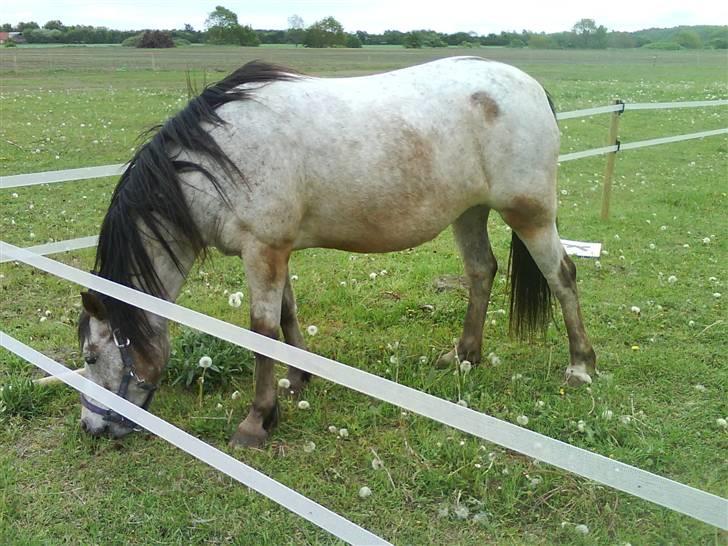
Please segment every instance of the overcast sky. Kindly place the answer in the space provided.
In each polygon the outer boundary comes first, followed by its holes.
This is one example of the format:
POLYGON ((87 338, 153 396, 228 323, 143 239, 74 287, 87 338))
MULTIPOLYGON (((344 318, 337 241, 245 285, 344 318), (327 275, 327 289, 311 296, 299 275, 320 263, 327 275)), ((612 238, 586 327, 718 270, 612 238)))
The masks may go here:
POLYGON ((703 24, 728 24, 728 2, 721 0, 570 0, 555 2, 544 0, 429 0, 363 0, 341 1, 264 0, 0 0, 0 22, 34 21, 42 25, 51 20, 60 19, 65 25, 86 24, 124 30, 148 28, 172 29, 181 28, 187 23, 198 29, 203 29, 206 17, 219 3, 237 13, 241 24, 249 24, 255 28, 286 29, 288 16, 299 14, 307 24, 330 15, 339 20, 347 31, 363 30, 377 34, 389 28, 399 30, 428 29, 449 33, 461 31, 485 34, 507 30, 524 30, 554 32, 570 29, 580 18, 590 18, 612 30, 637 30, 645 28, 703 24))

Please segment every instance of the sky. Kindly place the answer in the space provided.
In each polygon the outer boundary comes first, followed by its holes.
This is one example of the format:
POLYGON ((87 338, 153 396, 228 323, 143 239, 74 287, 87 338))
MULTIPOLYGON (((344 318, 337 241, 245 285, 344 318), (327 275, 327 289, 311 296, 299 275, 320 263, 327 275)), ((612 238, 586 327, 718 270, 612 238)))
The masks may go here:
POLYGON ((236 13, 241 24, 248 24, 257 29, 287 29, 289 16, 296 14, 302 17, 306 26, 326 16, 333 16, 350 32, 362 30, 372 33, 380 33, 387 29, 403 30, 430 29, 443 33, 472 32, 483 34, 527 30, 538 32, 555 32, 569 30, 579 19, 590 18, 611 30, 631 31, 655 27, 670 27, 679 25, 728 24, 728 2, 717 0, 568 0, 564 1, 530 0, 471 1, 463 0, 355 0, 348 1, 242 0, 0 0, 0 23, 16 24, 21 21, 34 21, 42 25, 51 20, 61 20, 65 25, 83 24, 125 30, 149 28, 170 29, 190 24, 197 30, 202 30, 208 14, 220 4, 236 13))

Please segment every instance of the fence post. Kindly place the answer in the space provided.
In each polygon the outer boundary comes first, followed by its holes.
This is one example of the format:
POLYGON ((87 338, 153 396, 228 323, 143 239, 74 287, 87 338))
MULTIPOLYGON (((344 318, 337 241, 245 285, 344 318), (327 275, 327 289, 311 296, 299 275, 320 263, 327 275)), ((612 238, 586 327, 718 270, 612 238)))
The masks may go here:
MULTIPOLYGON (((612 182, 614 172, 616 156, 616 151, 608 153, 603 183, 603 189, 601 215, 602 220, 607 220, 609 216, 610 201, 612 182)), ((618 139, 619 119, 624 108, 620 110, 612 112, 607 145, 618 145, 619 141, 618 139)), ((624 102, 616 98, 613 104, 620 104, 624 105, 624 102)))

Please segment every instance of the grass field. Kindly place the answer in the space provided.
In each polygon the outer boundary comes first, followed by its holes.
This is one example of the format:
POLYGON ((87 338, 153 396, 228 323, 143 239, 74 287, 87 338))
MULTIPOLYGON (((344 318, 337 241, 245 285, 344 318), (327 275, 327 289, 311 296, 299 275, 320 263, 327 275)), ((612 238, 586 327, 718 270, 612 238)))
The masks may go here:
MULTIPOLYGON (((619 154, 610 222, 599 221, 602 157, 564 163, 559 171, 560 229, 565 238, 604 242, 606 252, 599 261, 577 259, 583 311, 603 375, 588 389, 566 389, 561 380, 569 353, 560 317, 545 339, 527 344, 508 339, 504 274, 496 282, 485 334, 484 353, 494 352, 501 363, 476 366, 460 382, 453 371, 434 370, 431 362, 459 336, 466 305, 464 289, 436 290, 437 278, 462 274, 450 231, 420 248, 388 255, 357 255, 312 249, 293 256, 291 267, 302 326, 317 325, 319 334, 306 340, 313 351, 450 400, 465 399, 472 408, 509 421, 528 415, 528 428, 722 496, 728 496, 728 431, 716 422, 728 416, 726 299, 728 138, 716 137, 619 154)), ((315 381, 306 395, 309 411, 284 401, 282 422, 266 450, 234 452, 238 458, 396 544, 719 544, 726 538, 707 525, 472 438, 325 381, 315 381), (356 494, 364 484, 374 491, 366 500, 356 494), (348 438, 328 431, 330 426, 348 429, 348 438), (588 535, 578 534, 575 525, 587 525, 588 535)), ((186 69, 202 84, 255 57, 325 76, 356 75, 418 63, 445 54, 480 54, 519 66, 546 85, 561 111, 606 104, 616 97, 632 102, 726 99, 726 53, 635 51, 575 52, 500 49, 408 51, 198 47, 152 53, 124 48, 0 49, 0 174, 10 174, 126 162, 140 132, 174 114, 187 101, 186 69)), ((0 544, 114 543, 145 544, 233 543, 238 544, 330 544, 331 536, 149 435, 136 434, 121 441, 89 438, 80 431, 78 396, 64 387, 29 390, 23 379, 40 375, 32 367, 0 349, 0 385, 5 385, 0 411, 0 544), (11 396, 8 384, 27 396, 11 396)), ((158 415, 224 450, 252 395, 250 354, 175 326, 175 352, 168 379, 151 408, 158 415), (194 380, 195 364, 204 353, 231 372, 208 378, 201 403, 194 380)), ((0 328, 68 365, 81 365, 75 338, 80 288, 18 264, 0 264, 0 328)), ((102 179, 0 191, 2 240, 21 246, 96 234, 116 180, 102 179)), ((230 308, 227 293, 245 289, 241 263, 215 255, 194 270, 178 303, 247 327, 247 308, 230 308)), ((725 107, 624 113, 620 136, 623 142, 726 127, 725 107)), ((562 153, 604 145, 609 116, 562 121, 562 153)), ((510 233, 495 215, 490 226, 495 253, 504 272, 510 233)), ((94 252, 88 250, 57 256, 60 261, 89 270, 94 252)))

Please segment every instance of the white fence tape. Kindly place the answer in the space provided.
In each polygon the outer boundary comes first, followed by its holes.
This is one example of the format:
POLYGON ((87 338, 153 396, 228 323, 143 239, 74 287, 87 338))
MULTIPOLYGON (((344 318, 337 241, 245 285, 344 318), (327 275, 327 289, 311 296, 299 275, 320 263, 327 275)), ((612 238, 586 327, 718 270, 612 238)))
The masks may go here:
MULTIPOLYGON (((98 236, 88 236, 79 238, 43 244, 25 248, 25 250, 41 255, 48 255, 68 251, 88 248, 96 246, 98 240, 98 236)), ((12 260, 12 259, 4 255, 0 255, 0 264, 12 260)))
POLYGON ((390 543, 284 485, 160 418, 146 411, 89 380, 74 373, 69 373, 69 369, 18 341, 0 330, 0 345, 42 369, 50 375, 58 377, 67 384, 107 407, 126 417, 175 446, 243 484, 260 493, 339 538, 351 544, 362 545, 386 545, 390 543))
MULTIPOLYGON (((110 165, 63 170, 4 176, 0 176, 0 189, 7 189, 17 187, 113 176, 119 176, 123 171, 125 164, 110 165)), ((728 100, 710 100, 708 101, 674 102, 658 103, 632 103, 616 104, 566 112, 556 113, 557 120, 577 118, 623 110, 640 110, 719 106, 728 105, 728 100)), ((571 153, 560 156, 559 160, 563 162, 608 153, 616 150, 606 147, 588 151, 571 153)), ((636 148, 640 146, 633 145, 629 147, 623 145, 622 149, 636 148)), ((688 138, 699 138, 692 136, 688 138)))
POLYGON ((587 478, 660 505, 723 529, 728 529, 728 500, 720 497, 608 458, 422 392, 393 382, 361 370, 274 340, 214 318, 120 285, 0 241, 0 255, 4 255, 73 282, 201 331, 306 371, 315 375, 429 418, 444 424, 587 478))
POLYGON ((35 173, 4 176, 0 176, 0 189, 10 188, 43 184, 107 177, 115 177, 121 175, 126 165, 124 164, 109 165, 54 171, 48 171, 35 173))

